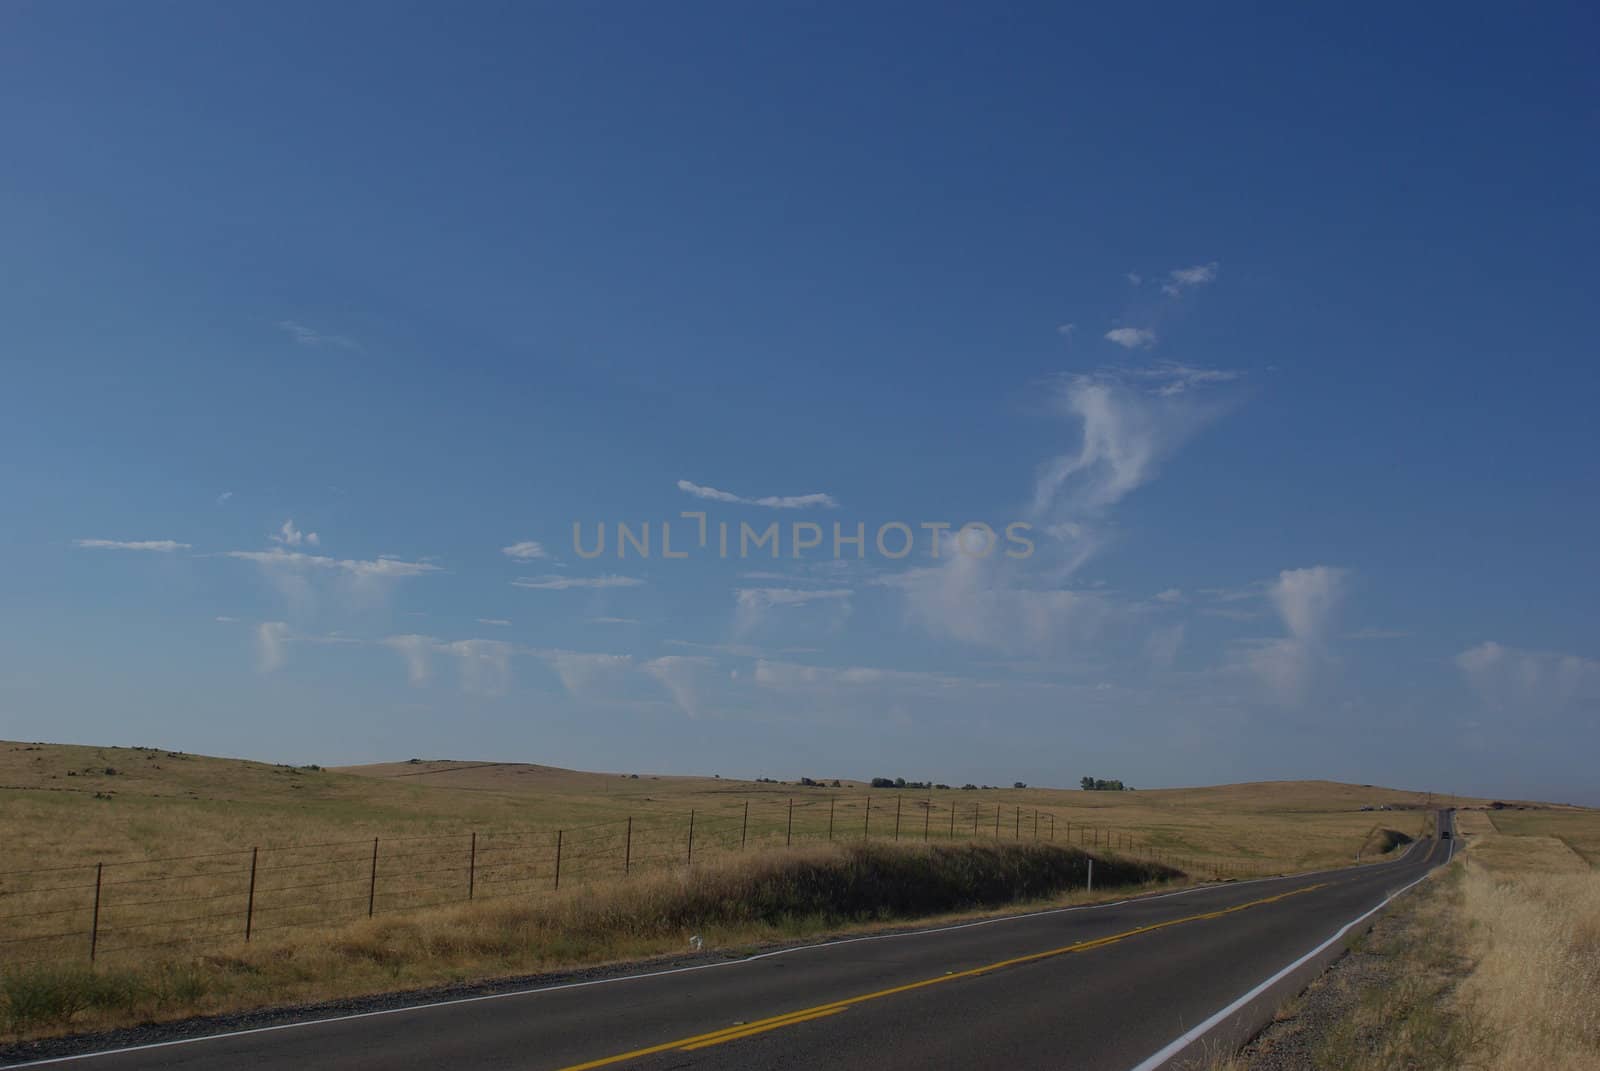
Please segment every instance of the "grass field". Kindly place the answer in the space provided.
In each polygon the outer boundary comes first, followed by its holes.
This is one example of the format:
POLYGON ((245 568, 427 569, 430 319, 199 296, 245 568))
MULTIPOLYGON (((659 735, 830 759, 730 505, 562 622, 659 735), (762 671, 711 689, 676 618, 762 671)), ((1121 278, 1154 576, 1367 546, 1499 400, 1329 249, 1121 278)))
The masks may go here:
MULTIPOLYGON (((1486 802, 1330 782, 1285 782, 1130 792, 1027 789, 875 790, 849 779, 821 786, 628 772, 590 773, 529 764, 420 760, 342 769, 296 768, 155 749, 0 743, 0 826, 8 849, 0 879, 0 975, 12 1030, 33 1032, 471 979, 681 950, 689 926, 728 946, 950 910, 991 909, 1001 902, 987 894, 873 913, 827 911, 791 893, 806 882, 769 876, 812 859, 825 869, 874 844, 902 852, 997 850, 1057 852, 1082 846, 1108 865, 1176 864, 1198 877, 1280 872, 1380 859, 1430 827, 1432 806, 1486 802), (763 917, 688 917, 704 882, 733 889, 761 874, 786 892, 763 917)), ((1013 883, 1003 901, 1058 900, 1071 889, 1013 883)))

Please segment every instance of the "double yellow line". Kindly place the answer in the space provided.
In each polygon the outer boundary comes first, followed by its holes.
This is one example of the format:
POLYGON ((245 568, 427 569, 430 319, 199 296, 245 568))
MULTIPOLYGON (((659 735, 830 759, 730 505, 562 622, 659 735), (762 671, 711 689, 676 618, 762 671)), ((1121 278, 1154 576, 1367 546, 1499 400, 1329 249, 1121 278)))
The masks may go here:
POLYGON ((693 1051, 837 1014, 854 1005, 961 979, 975 977, 1009 967, 1099 948, 1140 935, 1188 923, 1218 918, 1313 891, 1332 883, 1324 882, 1226 908, 1178 918, 1056 948, 1007 959, 957 972, 952 972, 921 980, 710 1032, 686 1037, 566 1067, 560 1071, 589 1071, 669 1051, 693 1051))

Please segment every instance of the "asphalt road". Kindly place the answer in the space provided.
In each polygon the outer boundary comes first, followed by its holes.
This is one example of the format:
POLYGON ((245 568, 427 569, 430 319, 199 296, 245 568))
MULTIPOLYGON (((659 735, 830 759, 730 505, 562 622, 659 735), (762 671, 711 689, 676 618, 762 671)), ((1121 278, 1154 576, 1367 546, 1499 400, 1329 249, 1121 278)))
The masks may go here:
MULTIPOLYGON (((812 945, 734 961, 48 1061, 100 1071, 146 1071, 157 1068, 260 1068, 280 1071, 433 1069, 806 1068, 831 1065, 888 1069, 941 1067, 1074 1068, 1128 1071, 1190 1066, 1202 1055, 1240 1042, 1341 950, 1343 935, 1362 925, 1387 899, 1448 859, 1454 842, 1429 838, 1394 862, 1308 875, 1233 883, 1097 906, 1049 911, 967 925, 812 945)), ((1450 812, 1440 812, 1441 828, 1452 829, 1450 812)))

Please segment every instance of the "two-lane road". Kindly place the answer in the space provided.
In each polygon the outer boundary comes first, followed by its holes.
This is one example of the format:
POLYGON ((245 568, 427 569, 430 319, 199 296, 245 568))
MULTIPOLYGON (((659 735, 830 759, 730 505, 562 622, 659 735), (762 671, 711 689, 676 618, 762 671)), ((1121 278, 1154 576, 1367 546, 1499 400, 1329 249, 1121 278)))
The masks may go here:
MULTIPOLYGON (((156 1068, 382 1069, 418 1069, 808 1068, 830 1064, 888 1069, 938 1066, 1152 1070, 1241 1040, 1340 950, 1342 938, 1396 894, 1451 857, 1453 839, 1427 839, 1396 861, 1343 870, 1198 888, 1102 905, 1054 910, 919 931, 842 940, 696 967, 611 978, 49 1061, 104 1071, 149 1071, 156 1068)), ((1452 829, 1450 812, 1440 812, 1440 829, 1452 829)))

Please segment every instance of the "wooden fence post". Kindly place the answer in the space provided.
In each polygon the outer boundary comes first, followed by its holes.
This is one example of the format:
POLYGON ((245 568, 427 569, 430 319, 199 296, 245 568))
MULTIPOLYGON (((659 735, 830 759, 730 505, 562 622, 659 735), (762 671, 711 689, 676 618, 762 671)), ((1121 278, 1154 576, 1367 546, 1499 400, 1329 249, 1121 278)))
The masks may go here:
POLYGON ((374 837, 369 882, 369 918, 373 916, 375 911, 375 895, 379 839, 374 837))
POLYGON ((631 870, 631 841, 632 819, 630 815, 627 820, 625 847, 624 872, 626 876, 631 870))
POLYGON ((901 809, 902 797, 898 794, 896 800, 896 809, 894 833, 894 840, 898 841, 899 837, 901 818, 901 809))
POLYGON ((98 929, 98 923, 100 912, 101 895, 103 868, 103 862, 97 862, 96 867, 96 875, 92 921, 90 954, 91 964, 95 961, 97 951, 98 929))
POLYGON ((256 884, 257 873, 258 847, 253 847, 252 851, 247 900, 247 913, 244 937, 247 943, 251 938, 253 923, 253 907, 256 884))
POLYGON ((477 833, 472 831, 469 852, 469 901, 475 898, 475 874, 477 833))
POLYGON ((786 848, 792 845, 793 805, 793 800, 791 796, 788 801, 787 810, 786 843, 786 848))
POLYGON ((558 834, 555 848, 554 869, 554 889, 559 890, 564 830, 558 830, 558 834))
POLYGON ((689 817, 686 864, 691 866, 692 864, 695 816, 695 810, 691 809, 689 817))

